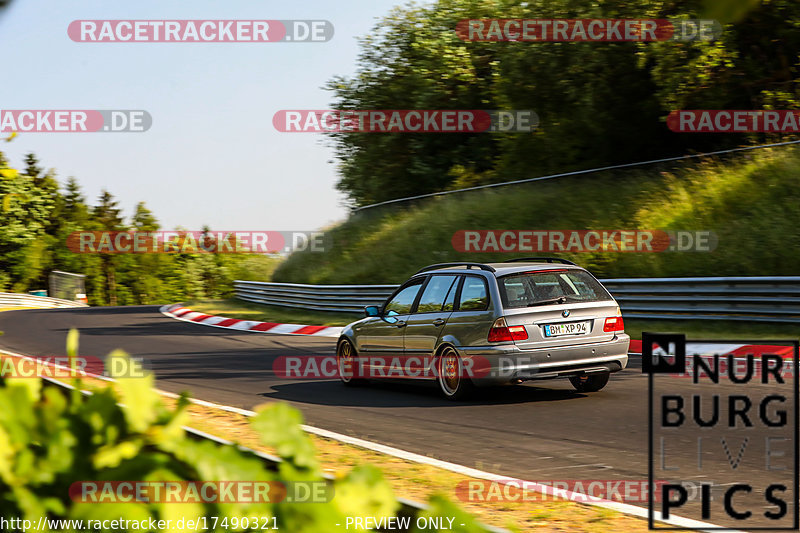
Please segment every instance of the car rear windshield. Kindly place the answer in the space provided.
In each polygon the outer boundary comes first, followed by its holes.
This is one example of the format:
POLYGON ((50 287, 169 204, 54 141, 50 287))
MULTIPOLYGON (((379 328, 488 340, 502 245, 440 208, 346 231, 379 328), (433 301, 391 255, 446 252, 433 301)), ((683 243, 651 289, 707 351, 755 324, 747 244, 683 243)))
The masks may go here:
POLYGON ((612 299, 606 290, 595 278, 583 270, 563 270, 555 270, 526 272, 504 276, 498 279, 501 296, 505 308, 520 308, 547 304, 603 301, 612 299))

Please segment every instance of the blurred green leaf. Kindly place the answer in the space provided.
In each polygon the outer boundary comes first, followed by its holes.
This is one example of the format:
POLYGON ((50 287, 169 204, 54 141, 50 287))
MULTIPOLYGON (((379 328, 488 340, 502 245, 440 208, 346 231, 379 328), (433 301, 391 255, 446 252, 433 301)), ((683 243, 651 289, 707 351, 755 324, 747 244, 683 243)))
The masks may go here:
POLYGON ((158 395, 153 389, 154 378, 151 373, 144 372, 139 362, 129 357, 127 353, 121 350, 115 350, 108 356, 107 361, 114 359, 125 362, 123 366, 127 375, 116 376, 125 415, 132 429, 138 432, 144 432, 158 416, 156 407, 160 402, 158 395))
POLYGON ((320 467, 315 455, 315 451, 310 438, 300 427, 303 421, 300 411, 284 403, 273 403, 259 409, 256 416, 252 419, 251 424, 258 433, 263 443, 272 448, 282 457, 298 468, 307 470, 314 473, 320 473, 320 467))
POLYGON ((115 445, 110 445, 102 447, 95 452, 93 459, 94 465, 96 469, 111 468, 118 466, 124 460, 135 457, 140 451, 143 444, 139 439, 124 441, 115 445))
POLYGON ((334 502, 345 516, 394 516, 399 507, 391 487, 377 468, 370 466, 359 466, 350 471, 344 478, 337 480, 335 488, 336 495, 334 502))

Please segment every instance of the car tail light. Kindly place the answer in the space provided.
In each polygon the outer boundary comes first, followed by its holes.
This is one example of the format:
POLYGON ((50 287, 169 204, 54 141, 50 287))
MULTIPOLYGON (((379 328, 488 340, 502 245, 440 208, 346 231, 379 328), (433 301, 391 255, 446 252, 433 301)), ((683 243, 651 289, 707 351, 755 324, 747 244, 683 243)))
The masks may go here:
POLYGON ((616 317, 610 317, 605 319, 603 330, 605 332, 613 332, 624 331, 624 326, 623 319, 620 315, 616 317))
POLYGON ((528 339, 527 331, 524 325, 512 326, 507 326, 505 319, 502 317, 496 320, 489 331, 488 342, 516 341, 528 339))

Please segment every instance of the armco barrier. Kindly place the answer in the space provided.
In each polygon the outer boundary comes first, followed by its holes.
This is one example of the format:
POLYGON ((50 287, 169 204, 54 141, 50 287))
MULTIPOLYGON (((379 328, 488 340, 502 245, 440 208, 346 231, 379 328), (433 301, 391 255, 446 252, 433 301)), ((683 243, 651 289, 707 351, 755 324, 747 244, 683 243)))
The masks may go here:
POLYGON ((314 285, 242 281, 236 280, 234 285, 237 298, 256 303, 321 311, 335 311, 342 312, 363 313, 364 306, 380 304, 399 286, 395 285, 314 285))
POLYGON ((27 294, 11 293, 0 293, 0 308, 9 307, 51 308, 88 307, 88 305, 83 303, 68 300, 39 296, 35 296, 27 294))
MULTIPOLYGON (((710 320, 714 319, 784 323, 800 323, 800 276, 771 276, 767 277, 695 277, 673 278, 625 278, 600 280, 620 303, 624 317, 662 320, 679 319, 710 320)), ((381 305, 398 285, 314 285, 244 281, 234 281, 236 297, 254 303, 322 311, 335 311, 349 313, 363 313, 363 307, 369 305, 381 305)))
POLYGON ((773 322, 800 323, 800 276, 771 276, 767 277, 696 277, 674 278, 629 278, 601 280, 618 301, 625 317, 655 319, 714 319, 773 322))

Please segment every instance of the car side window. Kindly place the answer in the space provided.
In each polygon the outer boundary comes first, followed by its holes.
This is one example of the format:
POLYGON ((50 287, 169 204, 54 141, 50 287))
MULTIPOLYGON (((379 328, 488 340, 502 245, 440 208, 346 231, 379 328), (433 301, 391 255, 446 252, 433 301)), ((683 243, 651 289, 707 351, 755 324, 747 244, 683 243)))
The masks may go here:
POLYGON ((442 310, 445 301, 457 277, 454 275, 433 275, 426 285, 418 304, 416 312, 421 313, 438 312, 442 310))
POLYGON ((475 276, 466 276, 463 282, 459 302, 459 311, 469 311, 484 310, 488 309, 489 302, 488 293, 488 288, 484 278, 475 276))
POLYGON ((455 299, 457 293, 459 282, 460 277, 456 277, 444 301, 442 308, 443 311, 454 311, 455 299))
POLYGON ((400 290, 386 305, 384 309, 384 314, 388 314, 392 311, 397 314, 409 314, 419 291, 422 285, 422 280, 419 281, 407 286, 400 290))

